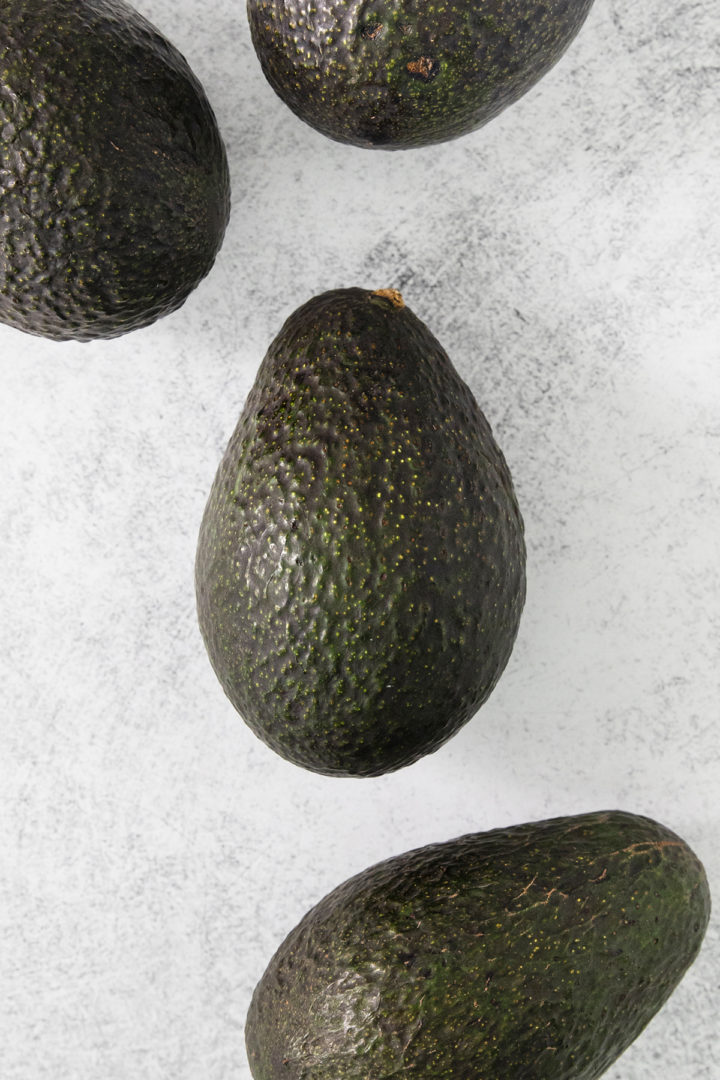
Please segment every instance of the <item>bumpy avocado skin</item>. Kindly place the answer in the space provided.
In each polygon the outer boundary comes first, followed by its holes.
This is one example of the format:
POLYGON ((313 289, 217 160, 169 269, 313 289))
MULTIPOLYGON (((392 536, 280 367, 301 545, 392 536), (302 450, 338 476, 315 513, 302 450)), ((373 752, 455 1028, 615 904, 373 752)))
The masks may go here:
POLYGON ((710 912, 710 894, 703 868, 688 846, 670 830, 646 818, 616 811, 564 818, 468 836, 416 850, 372 867, 341 885, 310 911, 280 946, 255 990, 246 1024, 247 1051, 254 1080, 385 1080, 389 1077, 435 1080, 595 1080, 628 1047, 670 995, 699 950, 710 912))
POLYGON ((533 86, 561 58, 587 17, 593 0, 320 0, 308 5, 301 0, 248 0, 248 14, 253 42, 267 80, 286 104, 303 120, 332 139, 360 146, 392 150, 423 146, 458 137, 484 125, 533 86))
POLYGON ((0 320, 24 331, 56 340, 108 338, 145 325, 178 308, 210 269, 223 238, 230 207, 228 163, 216 120, 203 90, 182 56, 141 16, 121 0, 3 0, 0 31, 0 320))
POLYGON ((328 292, 312 299, 290 317, 269 349, 217 473, 201 526, 196 565, 198 615, 208 653, 225 692, 255 733, 282 756, 313 771, 340 776, 373 776, 398 768, 437 748, 474 714, 490 693, 510 657, 525 596, 525 552, 522 522, 507 465, 473 396, 428 328, 405 305, 359 288, 328 292))

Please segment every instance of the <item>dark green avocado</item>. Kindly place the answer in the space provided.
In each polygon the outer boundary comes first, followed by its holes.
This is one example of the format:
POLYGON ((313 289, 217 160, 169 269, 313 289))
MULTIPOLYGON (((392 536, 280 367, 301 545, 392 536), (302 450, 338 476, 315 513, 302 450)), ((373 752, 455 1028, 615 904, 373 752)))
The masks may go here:
POLYGON ((229 213, 229 177, 226 156, 213 113, 202 88, 178 50, 123 0, 1 0, 0 17, 0 321, 51 340, 109 338, 147 324, 179 307, 209 270, 222 241, 229 213))
POLYGON ((525 595, 525 553, 522 522, 507 465, 475 400, 435 338, 395 291, 353 289, 330 291, 307 302, 289 318, 267 352, 218 471, 201 525, 196 564, 198 615, 209 656, 225 692, 255 733, 284 757, 311 770, 332 775, 374 776, 398 768, 437 748, 464 724, 488 697, 511 655, 525 595))
POLYGON ((593 0, 361 0, 316 0, 306 5, 293 0, 247 0, 252 39, 264 73, 276 93, 303 120, 332 139, 360 146, 393 149, 417 147, 452 139, 479 128, 530 89, 562 56, 588 15, 593 0))
POLYGON ((255 990, 246 1024, 247 1055, 256 1080, 596 1080, 629 1045, 668 998, 699 951, 710 913, 709 887, 700 861, 677 835, 654 821, 620 811, 562 818, 469 836, 419 849, 381 863, 346 881, 316 905, 282 943, 255 990))

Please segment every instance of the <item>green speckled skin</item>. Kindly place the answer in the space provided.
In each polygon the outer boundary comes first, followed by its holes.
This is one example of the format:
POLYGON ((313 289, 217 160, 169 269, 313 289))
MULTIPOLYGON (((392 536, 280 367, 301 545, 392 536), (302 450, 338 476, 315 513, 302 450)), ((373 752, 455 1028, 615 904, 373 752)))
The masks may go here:
POLYGON ((511 653, 525 596, 525 553, 522 524, 507 465, 473 396, 428 328, 406 308, 363 289, 346 289, 317 296, 292 314, 268 351, 215 479, 200 531, 196 578, 200 624, 211 660, 226 693, 253 730, 283 757, 312 770, 333 775, 370 776, 398 768, 437 748, 477 711, 494 687, 511 653))
POLYGON ((229 213, 229 176, 225 152, 214 117, 203 90, 181 55, 141 15, 119 0, 0 0, 0 320, 24 331, 56 340, 108 338, 147 324, 177 308, 209 270, 222 241, 229 213))
POLYGON ((245 1027, 248 1055, 254 1080, 383 1080, 406 1077, 415 1080, 595 1080, 627 1048, 673 991, 700 948, 710 912, 710 892, 702 866, 684 842, 668 829, 644 817, 615 811, 564 818, 468 836, 416 850, 377 865, 345 882, 312 909, 281 945, 255 990, 245 1027))
POLYGON ((311 0, 248 0, 248 13, 253 43, 268 81, 285 103, 303 120, 331 138, 360 146, 399 149, 417 147, 451 139, 481 127, 535 84, 561 57, 587 17, 593 0, 311 0))

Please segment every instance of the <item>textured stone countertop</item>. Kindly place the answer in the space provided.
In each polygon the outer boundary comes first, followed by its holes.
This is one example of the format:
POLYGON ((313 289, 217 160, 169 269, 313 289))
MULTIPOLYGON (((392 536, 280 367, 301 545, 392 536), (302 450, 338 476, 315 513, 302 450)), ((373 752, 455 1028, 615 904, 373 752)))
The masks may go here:
MULTIPOLYGON (((614 807, 654 816, 680 833, 704 859, 720 911, 720 216, 720 35, 716 0, 631 3, 599 0, 571 50, 534 90, 480 132, 432 149, 392 154, 335 145, 296 120, 265 83, 251 47, 242 0, 145 0, 138 7, 181 48, 207 89, 227 144, 233 181, 233 215, 217 265, 181 310, 150 327, 111 342, 57 345, 0 326, 0 564, 2 575, 0 634, 0 1078, 19 1080, 249 1080, 242 1026, 252 990, 275 947, 311 904, 352 872, 410 847, 500 825, 614 807), (530 591, 512 661, 488 704, 444 749, 395 775, 360 782, 322 778, 285 763, 254 738, 226 700, 205 657, 194 610, 193 563, 199 521, 214 472, 265 349, 289 312, 317 291, 350 285, 396 288, 442 342, 488 416, 513 472, 527 530, 530 591)), ((716 916, 700 957, 662 1012, 607 1074, 607 1080, 718 1080, 720 935, 716 916)))

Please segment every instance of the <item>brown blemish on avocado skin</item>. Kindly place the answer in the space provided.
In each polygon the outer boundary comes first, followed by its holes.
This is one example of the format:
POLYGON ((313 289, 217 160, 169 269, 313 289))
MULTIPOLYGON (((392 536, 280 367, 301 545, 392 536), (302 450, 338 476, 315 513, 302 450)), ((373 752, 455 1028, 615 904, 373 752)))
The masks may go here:
POLYGON ((382 23, 378 23, 370 26, 365 27, 362 31, 362 36, 369 40, 374 40, 380 35, 384 27, 382 23))
POLYGON ((422 55, 419 59, 407 63, 406 68, 409 74, 414 77, 418 78, 425 82, 430 82, 438 73, 440 69, 440 65, 439 61, 422 55))

